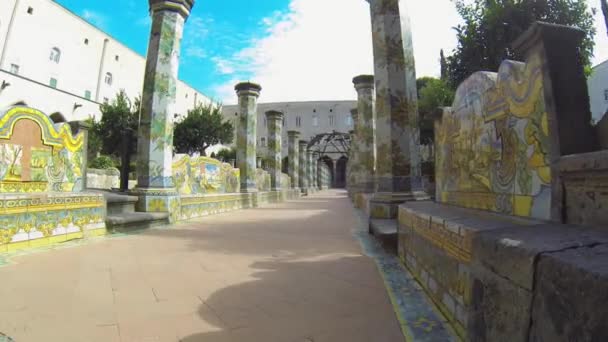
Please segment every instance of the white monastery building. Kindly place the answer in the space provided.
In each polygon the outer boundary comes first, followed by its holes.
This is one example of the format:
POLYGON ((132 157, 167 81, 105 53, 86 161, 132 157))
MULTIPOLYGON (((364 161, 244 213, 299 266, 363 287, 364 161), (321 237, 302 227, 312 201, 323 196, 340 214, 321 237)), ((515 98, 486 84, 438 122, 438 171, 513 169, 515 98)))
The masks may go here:
MULTIPOLYGON (((121 89, 125 90, 131 100, 142 94, 145 65, 145 58, 59 4, 51 0, 0 0, 0 109, 19 102, 23 102, 48 114, 60 112, 67 121, 86 119, 90 116, 100 117, 99 104, 113 99, 121 89)), ((209 98, 180 80, 177 85, 177 97, 176 114, 184 114, 198 103, 208 103, 209 98)))
MULTIPOLYGON (((318 134, 335 132, 346 133, 354 129, 351 111, 357 107, 357 101, 318 101, 314 102, 292 102, 270 103, 259 103, 257 107, 257 151, 263 155, 267 152, 268 134, 265 112, 275 110, 284 113, 284 122, 282 131, 283 157, 287 156, 288 152, 287 145, 288 139, 287 132, 291 130, 300 132, 299 140, 304 140, 309 141, 318 134)), ((238 115, 238 105, 227 105, 223 107, 223 115, 227 119, 233 120, 235 128, 238 115)))

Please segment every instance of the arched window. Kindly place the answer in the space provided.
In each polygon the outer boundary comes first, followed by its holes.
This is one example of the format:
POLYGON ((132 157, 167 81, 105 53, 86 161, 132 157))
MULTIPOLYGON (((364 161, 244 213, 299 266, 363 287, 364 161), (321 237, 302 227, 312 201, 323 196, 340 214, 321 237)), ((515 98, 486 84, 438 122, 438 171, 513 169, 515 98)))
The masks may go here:
POLYGON ((261 147, 266 147, 266 140, 263 136, 263 138, 261 138, 261 147))
POLYGON ((51 49, 50 58, 50 60, 56 63, 59 63, 61 58, 61 52, 59 48, 55 47, 51 49))
POLYGON ((113 76, 112 73, 108 72, 107 72, 105 76, 105 83, 109 85, 112 85, 113 80, 113 76))

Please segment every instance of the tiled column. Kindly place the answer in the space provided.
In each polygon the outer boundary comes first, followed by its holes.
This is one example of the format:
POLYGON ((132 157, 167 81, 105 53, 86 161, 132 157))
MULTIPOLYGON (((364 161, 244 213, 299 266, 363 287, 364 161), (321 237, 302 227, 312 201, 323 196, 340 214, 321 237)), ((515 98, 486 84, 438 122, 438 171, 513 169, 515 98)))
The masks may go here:
POLYGON ((318 168, 319 162, 318 164, 319 157, 319 153, 317 152, 313 152, 313 186, 316 190, 320 190, 320 187, 318 181, 318 168))
POLYGON ((291 181, 291 187, 294 189, 299 189, 299 151, 298 138, 300 133, 297 131, 288 131, 288 158, 289 166, 288 170, 291 181))
POLYGON ((241 192, 257 192, 256 181, 256 142, 257 136, 256 132, 257 112, 257 99, 260 95, 261 87, 254 83, 244 82, 236 85, 235 89, 238 96, 239 114, 237 133, 237 166, 240 171, 240 176, 241 192))
POLYGON ((347 173, 346 186, 350 197, 356 192, 356 186, 358 177, 357 174, 357 170, 360 168, 358 158, 358 142, 356 138, 359 122, 358 113, 358 109, 351 109, 351 115, 353 122, 354 130, 350 131, 349 132, 351 140, 350 147, 348 153, 347 173))
POLYGON ((375 112, 374 76, 369 75, 361 75, 354 78, 353 81, 358 97, 358 120, 355 126, 356 156, 356 192, 373 193, 375 190, 375 184, 374 180, 376 167, 376 151, 375 112))
POLYGON ((284 115, 280 112, 276 111, 269 111, 265 112, 268 129, 268 143, 269 163, 270 161, 269 169, 271 180, 271 191, 280 191, 282 187, 281 181, 282 147, 282 127, 284 115))
POLYGON ((308 142, 300 139, 299 144, 299 187, 303 193, 308 193, 308 187, 307 168, 308 170, 307 161, 307 148, 308 142))
POLYGON ((313 153, 312 149, 308 148, 307 151, 307 176, 308 188, 311 192, 315 192, 315 187, 313 181, 314 181, 313 172, 313 153))
POLYGON ((176 92, 180 50, 180 46, 184 24, 194 4, 194 0, 149 0, 150 11, 152 18, 152 22, 145 71, 141 105, 141 116, 138 134, 138 156, 137 167, 138 183, 132 194, 139 196, 136 210, 150 212, 171 212, 170 219, 174 222, 179 216, 179 200, 172 175, 173 139, 173 116, 176 111, 176 92))
POLYGON ((371 218, 397 218, 397 205, 409 200, 428 199, 422 188, 421 169, 419 151, 419 137, 415 65, 409 19, 405 4, 407 0, 367 0, 370 4, 373 44, 375 81, 376 85, 376 191, 370 203, 371 218))

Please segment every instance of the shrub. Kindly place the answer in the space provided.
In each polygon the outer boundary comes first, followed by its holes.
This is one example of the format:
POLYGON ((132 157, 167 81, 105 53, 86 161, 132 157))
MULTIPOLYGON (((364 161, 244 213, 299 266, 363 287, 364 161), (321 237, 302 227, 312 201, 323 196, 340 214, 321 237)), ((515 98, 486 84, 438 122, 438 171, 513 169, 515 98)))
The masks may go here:
POLYGON ((108 156, 99 156, 89 162, 89 167, 95 169, 106 169, 115 168, 115 164, 112 158, 108 156))

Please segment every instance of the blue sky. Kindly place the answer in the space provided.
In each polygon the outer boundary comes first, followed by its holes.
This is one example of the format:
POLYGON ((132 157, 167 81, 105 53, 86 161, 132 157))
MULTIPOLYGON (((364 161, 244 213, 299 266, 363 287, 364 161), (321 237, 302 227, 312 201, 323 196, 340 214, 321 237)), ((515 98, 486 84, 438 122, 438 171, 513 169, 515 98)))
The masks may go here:
MULTIPOLYGON (((218 59, 231 56, 250 45, 252 40, 263 35, 266 29, 264 18, 270 18, 288 10, 289 0, 265 0, 261 1, 239 0, 199 1, 195 5, 185 27, 179 76, 184 81, 210 96, 217 96, 214 87, 235 77, 233 73, 228 74, 218 66, 218 59)), ((144 0, 55 0, 60 4, 84 18, 142 55, 146 52, 151 21, 148 12, 148 2, 144 0)), ((247 70, 243 70, 237 75, 244 79, 252 76, 247 70)))
MULTIPOLYGON (((351 81, 354 76, 373 73, 373 60, 369 4, 363 0, 197 0, 185 27, 181 53, 180 78, 200 91, 225 104, 235 104, 234 86, 238 81, 249 80, 260 83, 263 87, 259 102, 339 100, 352 100, 357 97, 351 81)), ((440 76, 439 52, 442 48, 448 55, 456 45, 456 36, 453 29, 461 20, 451 0, 409 0, 407 4, 412 27, 417 76, 440 76)), ((150 26, 147 0, 55 0, 143 55, 146 51, 150 26)), ((599 10, 595 17, 597 32, 594 65, 608 59, 608 37, 605 33, 602 14, 599 10)), ((586 0, 593 7, 599 7, 599 0, 586 0)))

